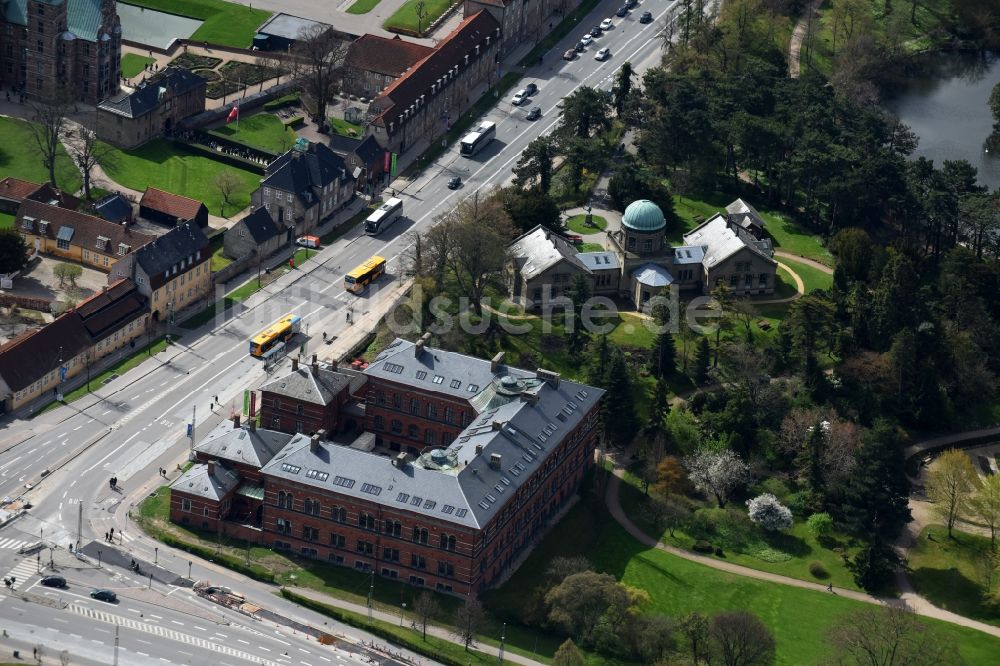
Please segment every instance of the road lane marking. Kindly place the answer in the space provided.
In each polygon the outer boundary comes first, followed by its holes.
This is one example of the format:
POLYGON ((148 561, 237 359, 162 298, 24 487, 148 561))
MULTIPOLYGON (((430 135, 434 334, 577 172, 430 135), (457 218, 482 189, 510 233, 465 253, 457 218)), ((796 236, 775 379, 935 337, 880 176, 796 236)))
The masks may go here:
POLYGON ((136 432, 124 441, 120 446, 108 453, 105 457, 86 470, 87 472, 91 472, 117 453, 129 443, 133 439, 141 433, 136 432))

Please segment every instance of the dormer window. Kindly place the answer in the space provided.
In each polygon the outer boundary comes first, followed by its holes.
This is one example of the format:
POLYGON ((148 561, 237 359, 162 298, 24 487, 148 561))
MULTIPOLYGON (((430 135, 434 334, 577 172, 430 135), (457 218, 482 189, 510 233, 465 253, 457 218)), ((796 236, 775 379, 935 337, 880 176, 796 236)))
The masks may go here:
MULTIPOLYGON (((476 55, 479 55, 480 53, 480 45, 476 45, 475 50, 476 55)), ((487 39, 487 44, 488 42, 488 37, 487 39)))
POLYGON ((108 245, 109 239, 102 236, 98 236, 96 244, 97 248, 102 250, 107 248, 107 243, 108 245))
POLYGON ((44 220, 40 220, 42 221, 39 221, 39 230, 41 234, 46 234, 48 230, 49 222, 44 220))
POLYGON ((130 250, 130 246, 123 243, 119 243, 117 252, 119 256, 123 256, 127 254, 130 250))
POLYGON ((28 216, 25 216, 22 220, 22 227, 29 230, 33 229, 33 224, 36 219, 28 216))

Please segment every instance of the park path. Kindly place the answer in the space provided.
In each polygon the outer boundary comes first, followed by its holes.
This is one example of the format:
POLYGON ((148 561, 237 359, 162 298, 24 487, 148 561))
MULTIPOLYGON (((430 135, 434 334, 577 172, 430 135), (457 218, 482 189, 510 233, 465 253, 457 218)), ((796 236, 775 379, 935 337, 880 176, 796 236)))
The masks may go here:
POLYGON ((790 78, 798 78, 800 74, 800 59, 801 47, 808 29, 811 16, 816 14, 823 0, 813 0, 803 12, 795 26, 790 40, 788 62, 788 73, 790 78))
MULTIPOLYGON (((288 589, 296 594, 324 604, 364 615, 368 613, 367 605, 353 603, 326 595, 308 588, 290 587, 288 589)), ((429 623, 427 627, 427 634, 456 645, 463 645, 462 641, 451 630, 429 623)), ((507 650, 504 653, 504 661, 527 666, 545 666, 540 662, 507 650)), ((403 626, 404 618, 399 614, 372 609, 372 618, 403 626)), ((473 643, 473 648, 480 651, 497 649, 492 646, 473 643)), ((413 616, 407 616, 404 622, 413 622, 413 616)))
POLYGON ((810 258, 792 253, 782 250, 775 250, 775 256, 784 258, 804 264, 816 269, 829 275, 833 275, 834 269, 827 265, 810 258))
MULTIPOLYGON (((668 545, 651 537, 634 524, 621 508, 620 491, 624 470, 616 461, 605 495, 605 502, 613 518, 631 535, 644 545, 720 571, 764 581, 813 591, 825 594, 831 594, 826 585, 750 568, 691 552, 668 545)), ((970 619, 939 608, 917 595, 909 585, 909 589, 901 588, 901 598, 878 597, 862 592, 834 587, 833 594, 864 603, 906 607, 917 614, 977 630, 1000 638, 1000 628, 970 619)))

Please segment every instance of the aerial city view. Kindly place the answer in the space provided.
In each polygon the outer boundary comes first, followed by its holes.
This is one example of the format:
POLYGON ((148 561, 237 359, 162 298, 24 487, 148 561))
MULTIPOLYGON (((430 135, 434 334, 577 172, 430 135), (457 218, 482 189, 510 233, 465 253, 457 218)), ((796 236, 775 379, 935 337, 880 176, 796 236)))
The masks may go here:
POLYGON ((1000 665, 1000 1, 984 0, 2 0, 0 17, 0 665, 367 666, 909 666, 1000 665))

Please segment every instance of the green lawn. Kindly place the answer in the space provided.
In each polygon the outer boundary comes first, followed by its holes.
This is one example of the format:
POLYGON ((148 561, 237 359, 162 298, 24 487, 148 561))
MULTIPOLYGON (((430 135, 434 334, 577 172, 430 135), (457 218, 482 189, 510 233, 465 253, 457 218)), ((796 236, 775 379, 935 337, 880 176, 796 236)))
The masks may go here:
POLYGON ((833 276, 814 267, 783 257, 777 257, 776 259, 790 268, 802 279, 806 293, 817 290, 827 290, 831 288, 833 283, 833 276))
POLYGON ((329 122, 332 130, 338 135, 350 137, 360 137, 362 133, 362 126, 357 124, 351 123, 341 118, 329 117, 329 122))
POLYGON ((252 172, 227 165, 209 158, 180 151, 165 139, 156 139, 133 151, 124 151, 108 145, 109 157, 103 166, 109 177, 123 186, 141 191, 150 186, 183 195, 204 202, 211 214, 233 214, 249 205, 251 193, 259 186, 260 176, 252 172), (222 197, 214 183, 215 177, 224 170, 236 175, 241 185, 231 197, 231 202, 222 213, 222 197))
POLYGON ((796 283, 790 274, 782 268, 779 267, 777 271, 774 298, 785 298, 793 296, 797 293, 796 283))
POLYGON ((212 133, 236 140, 274 153, 283 153, 293 146, 297 136, 294 130, 284 125, 279 118, 269 113, 259 113, 239 120, 239 127, 235 122, 225 125, 212 131, 212 133))
POLYGON ((122 55, 121 60, 121 73, 125 78, 130 79, 144 71, 146 66, 155 62, 154 58, 132 53, 127 53, 122 55))
POLYGON ((596 215, 592 215, 592 227, 586 224, 586 214, 579 214, 569 218, 566 223, 566 227, 573 232, 580 234, 593 234, 605 230, 607 226, 607 222, 604 217, 596 215))
MULTIPOLYGON (((9 117, 0 117, 0 178, 10 176, 38 183, 48 182, 48 173, 42 162, 34 135, 27 122, 9 117)), ((83 184, 80 175, 62 146, 59 146, 56 168, 56 181, 61 190, 71 193, 77 192, 83 184)))
MULTIPOLYGON (((815 592, 725 573, 643 546, 613 521, 602 506, 584 501, 573 508, 532 553, 503 588, 483 594, 488 607, 500 612, 512 622, 522 614, 526 601, 542 583, 547 563, 554 556, 585 555, 597 570, 613 574, 626 584, 645 590, 652 598, 644 611, 677 617, 696 611, 709 614, 731 609, 745 609, 758 615, 774 633, 777 646, 777 665, 824 664, 830 654, 823 638, 833 622, 842 614, 862 607, 861 603, 824 592, 815 592)), ((1000 639, 969 629, 934 621, 925 621, 942 640, 956 645, 967 664, 993 664, 1000 648, 1000 639)))
POLYGON ((596 252, 605 251, 604 246, 599 243, 583 243, 576 246, 578 252, 596 252))
POLYGON ((253 36, 259 27, 271 16, 271 12, 219 0, 130 0, 127 4, 145 7, 202 20, 203 24, 197 29, 190 39, 207 41, 211 44, 244 48, 251 47, 253 36))
POLYGON ((351 14, 366 14, 379 4, 380 0, 356 0, 346 11, 351 14))
MULTIPOLYGON (((418 29, 416 11, 419 0, 409 0, 385 21, 383 27, 388 30, 417 35, 418 29)), ((420 33, 426 32, 428 26, 444 13, 452 3, 452 0, 425 0, 424 7, 426 14, 420 26, 420 33)))
POLYGON ((619 322, 608 336, 609 340, 620 347, 626 348, 651 349, 655 340, 655 334, 647 325, 648 321, 636 313, 618 312, 619 322))
POLYGON ((224 248, 220 247, 212 254, 211 261, 211 272, 218 272, 234 261, 224 255, 224 248))
POLYGON ((925 528, 910 553, 908 563, 911 570, 911 580, 916 591, 938 607, 1000 627, 1000 608, 995 604, 984 603, 983 595, 984 590, 976 561, 990 548, 988 538, 955 530, 953 539, 948 539, 946 528, 942 525, 932 525, 925 528))
MULTIPOLYGON (((796 224, 785 215, 764 209, 752 201, 748 202, 757 209, 766 224, 766 230, 772 239, 774 248, 812 259, 830 266, 834 266, 834 258, 824 246, 820 236, 796 224)), ((724 211, 726 206, 738 197, 722 192, 701 193, 695 196, 674 195, 674 209, 681 222, 680 228, 671 233, 671 241, 677 244, 681 243, 681 235, 717 213, 724 211)))
POLYGON ((16 217, 15 215, 8 213, 0 212, 0 229, 8 229, 13 228, 16 217))

